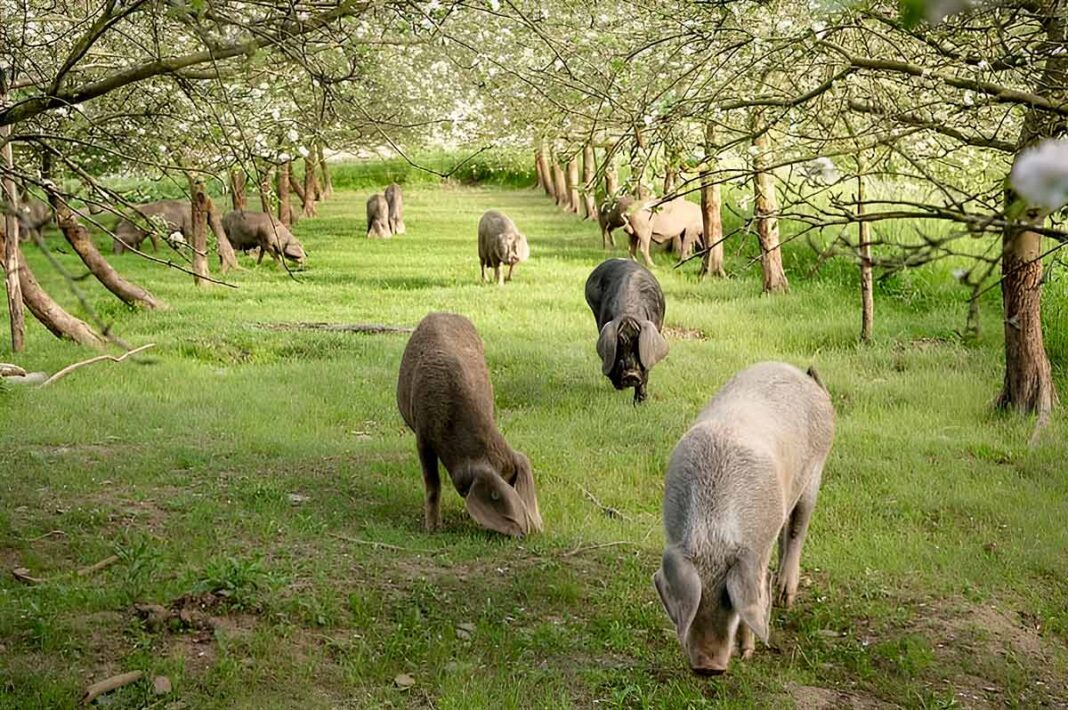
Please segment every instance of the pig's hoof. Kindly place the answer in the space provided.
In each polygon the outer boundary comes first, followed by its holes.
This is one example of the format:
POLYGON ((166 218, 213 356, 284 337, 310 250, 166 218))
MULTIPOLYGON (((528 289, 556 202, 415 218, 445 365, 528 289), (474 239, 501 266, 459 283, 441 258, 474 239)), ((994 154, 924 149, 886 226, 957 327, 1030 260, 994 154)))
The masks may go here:
POLYGON ((741 657, 743 660, 747 660, 751 659, 754 653, 754 648, 743 648, 741 652, 741 657))

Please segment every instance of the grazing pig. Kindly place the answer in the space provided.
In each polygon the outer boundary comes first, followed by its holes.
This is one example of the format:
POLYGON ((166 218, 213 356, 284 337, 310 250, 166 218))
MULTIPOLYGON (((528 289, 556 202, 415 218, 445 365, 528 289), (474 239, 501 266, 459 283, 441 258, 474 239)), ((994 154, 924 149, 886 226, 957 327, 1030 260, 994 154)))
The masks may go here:
POLYGON ((53 213, 49 204, 26 194, 19 203, 17 218, 19 222, 20 241, 27 241, 32 237, 41 238, 43 229, 52 221, 53 213))
POLYGON ((694 672, 715 675, 726 671, 738 626, 743 659, 755 650, 754 634, 767 643, 771 603, 767 586, 767 570, 774 541, 779 538, 780 557, 776 586, 778 603, 790 606, 798 590, 800 554, 819 489, 822 471, 834 436, 835 415, 830 397, 812 368, 807 374, 783 362, 763 362, 739 372, 718 392, 673 450, 665 483, 663 513, 667 547, 653 581, 694 672))
POLYGON ((231 244, 235 250, 248 251, 255 248, 259 248, 257 264, 261 263, 265 253, 270 255, 277 263, 283 256, 300 266, 304 265, 306 255, 302 245, 289 229, 270 214, 240 210, 233 210, 223 217, 223 227, 231 244))
POLYGON ((388 207, 390 231, 394 234, 404 234, 406 230, 403 218, 403 199, 400 186, 395 183, 391 183, 385 190, 385 197, 388 207))
POLYGON ((634 260, 636 247, 640 250, 648 267, 653 266, 649 251, 651 242, 661 243, 670 242, 681 260, 687 256, 694 244, 700 244, 703 233, 702 215, 700 206, 681 197, 657 205, 653 200, 632 205, 630 210, 623 214, 624 230, 629 235, 629 255, 634 260))
POLYGON ((369 197, 366 204, 367 220, 367 232, 366 236, 369 238, 373 237, 386 238, 391 236, 389 221, 389 208, 385 197, 381 194, 376 194, 369 197))
POLYGON ((121 219, 115 230, 116 239, 113 244, 113 249, 116 254, 121 254, 127 249, 138 249, 146 237, 151 237, 154 251, 158 251, 158 236, 156 228, 149 231, 142 228, 145 221, 156 225, 160 219, 164 222, 168 241, 178 241, 173 236, 175 232, 180 233, 186 242, 192 238, 192 222, 191 205, 188 200, 164 200, 137 206, 136 210, 144 218, 137 223, 125 218, 121 219))
POLYGON ((512 278, 513 270, 517 264, 528 259, 530 254, 529 246, 525 237, 508 217, 497 211, 491 210, 483 213, 478 226, 478 244, 481 280, 486 282, 486 267, 492 267, 494 271, 494 280, 500 285, 512 278), (500 267, 505 263, 508 267, 507 276, 503 276, 500 267))
POLYGON ((616 390, 634 386, 634 403, 638 404, 646 399, 646 389, 649 370, 668 353, 668 344, 661 334, 665 309, 665 300, 658 281, 648 270, 635 262, 624 259, 609 259, 597 266, 586 281, 585 298, 593 313, 600 334, 596 346, 603 363, 602 371, 612 382, 616 390))
POLYGON ((432 312, 422 320, 412 335, 403 354, 397 388, 397 403, 404 421, 414 431, 425 484, 425 526, 432 531, 441 527, 439 462, 444 464, 457 491, 465 500, 465 507, 473 518, 484 527, 504 534, 518 536, 542 529, 531 466, 526 456, 510 447, 495 425, 493 391, 485 361, 482 342, 472 323, 461 315, 432 312))
POLYGON ((628 223, 623 217, 630 209, 634 202, 632 197, 625 195, 618 198, 609 197, 600 206, 598 213, 598 219, 602 235, 602 246, 606 248, 615 246, 612 230, 623 227, 628 223))

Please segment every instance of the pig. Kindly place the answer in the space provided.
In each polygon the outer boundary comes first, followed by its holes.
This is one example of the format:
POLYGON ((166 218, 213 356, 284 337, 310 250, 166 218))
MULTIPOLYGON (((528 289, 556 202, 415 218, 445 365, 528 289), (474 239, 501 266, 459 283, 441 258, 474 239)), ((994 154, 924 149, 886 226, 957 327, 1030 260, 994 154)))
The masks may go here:
POLYGON ((631 209, 623 213, 623 228, 629 237, 629 254, 632 259, 636 259, 635 252, 636 248, 640 250, 647 266, 653 266, 649 251, 651 242, 663 243, 670 242, 673 249, 681 259, 688 255, 695 244, 700 244, 703 236, 703 220, 700 206, 680 197, 659 204, 653 199, 630 205, 631 209))
POLYGON ((789 607, 797 594, 800 556, 834 434, 835 414, 829 394, 813 368, 806 373, 783 362, 761 362, 738 373, 721 388, 677 444, 671 457, 665 483, 663 509, 666 548, 653 582, 692 670, 700 674, 721 674, 727 669, 737 631, 744 660, 752 655, 755 647, 754 634, 767 644, 771 604, 767 571, 775 538, 779 539, 780 553, 776 586, 777 603, 789 607))
POLYGON ((223 217, 223 227, 230 242, 235 250, 248 251, 255 248, 259 248, 257 264, 261 263, 265 253, 270 255, 278 263, 282 256, 294 262, 299 266, 304 266, 306 254, 302 245, 289 229, 271 215, 265 213, 240 210, 233 210, 223 217))
POLYGON ((388 206, 389 220, 389 226, 391 233, 399 235, 405 233, 406 229, 403 218, 403 198, 400 186, 395 183, 391 183, 385 190, 385 198, 388 206))
POLYGON ((598 212, 598 219, 602 235, 602 246, 606 248, 615 246, 614 238, 612 234, 613 230, 624 227, 627 223, 623 216, 631 209, 634 202, 632 197, 625 195, 618 198, 607 198, 600 206, 598 212))
POLYGON ((136 222, 125 218, 121 219, 115 230, 116 239, 113 244, 114 253, 121 254, 127 249, 138 249, 146 237, 151 237, 154 251, 158 251, 158 235, 155 229, 150 232, 142 228, 146 221, 154 225, 161 218, 165 224, 165 230, 168 242, 179 242, 173 235, 177 232, 183 237, 182 242, 192 239, 192 222, 191 205, 188 200, 164 200, 137 206, 136 211, 144 217, 136 222))
POLYGON ((373 237, 386 238, 391 237, 391 232, 389 222, 389 208, 385 197, 381 194, 376 194, 369 197, 366 204, 367 220, 368 226, 366 236, 369 238, 373 237))
POLYGON ((633 261, 617 258, 604 261, 590 274, 585 287, 585 298, 594 316, 599 332, 596 349, 602 360, 602 373, 611 380, 617 390, 633 387, 635 405, 646 399, 648 375, 652 367, 667 355, 668 345, 661 332, 665 311, 664 295, 656 278, 645 268, 633 261))
POLYGON ((19 203, 17 216, 19 227, 20 241, 28 241, 31 237, 39 239, 42 235, 43 229, 52 221, 53 213, 49 204, 26 194, 19 203))
POLYGON ((480 265, 481 281, 486 282, 486 267, 492 267, 494 271, 494 279, 500 285, 511 280, 514 268, 521 262, 529 259, 530 249, 525 236, 520 233, 512 221, 501 212, 491 210, 483 213, 478 226, 478 246, 480 265), (507 276, 503 276, 500 268, 502 264, 508 265, 507 276))
POLYGON ((464 498, 467 511, 483 528, 518 537, 543 528, 529 458, 510 447, 495 425, 493 391, 484 357, 483 344, 473 324, 465 317, 449 313, 431 313, 422 320, 413 333, 403 353, 397 388, 398 407, 405 422, 414 432, 425 485, 425 528, 430 532, 442 527, 439 502, 440 486, 438 460, 443 463, 458 493, 464 498))

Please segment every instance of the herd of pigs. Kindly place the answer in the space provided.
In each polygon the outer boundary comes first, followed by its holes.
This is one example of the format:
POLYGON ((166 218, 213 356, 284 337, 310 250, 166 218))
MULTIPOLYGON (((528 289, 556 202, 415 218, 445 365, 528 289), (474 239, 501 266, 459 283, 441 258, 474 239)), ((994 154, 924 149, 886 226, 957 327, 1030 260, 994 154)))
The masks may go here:
MULTIPOLYGON (((784 362, 763 362, 740 371, 720 389, 677 443, 668 465, 663 505, 666 548, 653 582, 693 671, 702 674, 724 673, 737 641, 744 659, 754 653, 756 636, 767 642, 772 592, 778 604, 791 606, 798 589, 800 556, 834 434, 835 414, 828 392, 813 368, 804 372, 784 362), (779 543, 778 569, 772 591, 768 570, 776 537, 779 543)), ((493 390, 481 340, 472 322, 460 314, 430 313, 418 325, 404 349, 396 391, 400 414, 414 433, 425 486, 424 525, 431 531, 441 528, 439 460, 444 466, 471 517, 484 528, 517 537, 543 530, 531 461, 509 445, 495 424, 493 390)), ((662 289, 651 271, 634 261, 636 247, 650 266, 649 242, 673 240, 680 255, 701 238, 699 207, 682 199, 655 208, 623 198, 603 205, 599 222, 607 246, 613 229, 622 227, 630 238, 630 259, 609 258, 594 269, 585 283, 585 296, 598 330, 596 349, 604 374, 618 390, 633 388, 635 405, 646 400, 649 371, 669 353, 662 331, 666 305, 662 289)), ((304 264, 305 250, 288 229, 268 214, 235 210, 223 216, 221 225, 235 249, 252 250, 304 264)), ((530 256, 527 240, 508 216, 492 210, 482 215, 478 227, 478 252, 483 282, 490 267, 498 284, 511 279, 515 266, 530 256)), ((367 200, 367 237, 383 238, 405 233, 401 189, 395 183, 367 200)), ((191 209, 188 201, 163 201, 137 207, 144 218, 164 220, 172 243, 190 236, 191 209)), ((116 228, 116 251, 138 247, 152 232, 124 218, 116 228)), ((44 211, 21 209, 25 229, 39 229, 48 223, 44 211)))

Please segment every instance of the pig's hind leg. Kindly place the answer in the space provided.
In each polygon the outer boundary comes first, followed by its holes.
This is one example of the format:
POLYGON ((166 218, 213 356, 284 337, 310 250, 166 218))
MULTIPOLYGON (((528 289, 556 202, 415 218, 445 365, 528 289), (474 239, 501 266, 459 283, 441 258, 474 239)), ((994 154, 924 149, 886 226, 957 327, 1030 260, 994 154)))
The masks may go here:
POLYGON ((418 452, 422 468, 425 487, 425 526, 428 531, 434 531, 440 529, 441 525, 440 498, 441 483, 438 468, 438 459, 432 447, 424 442, 417 442, 418 452))
POLYGON ((799 585, 801 552, 818 495, 821 478, 822 462, 817 467, 808 486, 789 515, 780 532, 779 545, 779 565, 776 577, 777 596, 776 603, 785 608, 789 608, 795 599, 799 585))

